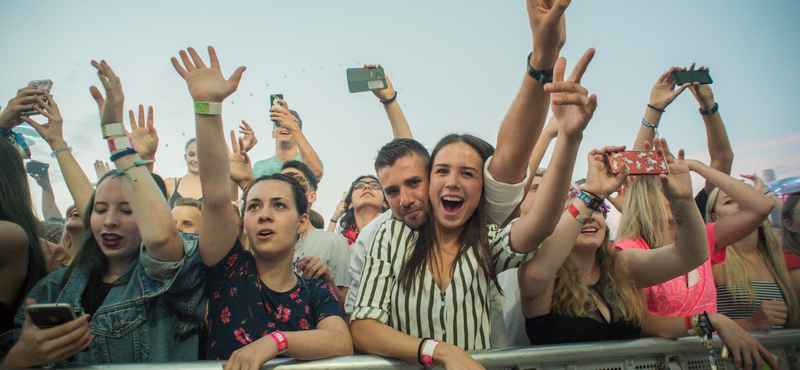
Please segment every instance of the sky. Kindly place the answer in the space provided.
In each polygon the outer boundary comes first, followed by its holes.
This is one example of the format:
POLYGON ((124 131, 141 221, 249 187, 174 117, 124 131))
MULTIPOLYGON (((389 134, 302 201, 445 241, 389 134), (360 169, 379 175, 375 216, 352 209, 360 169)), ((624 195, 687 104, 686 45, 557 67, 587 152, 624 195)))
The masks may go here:
MULTIPOLYGON (((191 45, 207 59, 205 46, 214 45, 226 77, 241 65, 248 67, 236 92, 225 101, 222 114, 226 130, 237 129, 242 118, 253 126, 260 143, 249 153, 254 161, 274 156, 275 146, 268 114, 268 96, 279 92, 304 121, 304 133, 324 163, 325 171, 313 209, 330 218, 342 194, 359 175, 374 173, 373 162, 379 148, 393 137, 381 103, 369 92, 350 94, 347 89, 345 70, 369 63, 382 64, 393 83, 415 138, 430 148, 447 133, 472 133, 496 145, 497 128, 516 94, 526 71, 524 62, 533 45, 524 1, 416 1, 386 2, 364 1, 141 1, 129 2, 44 0, 35 2, 0 0, 0 102, 2 106, 31 80, 52 79, 52 92, 64 119, 64 136, 90 179, 95 180, 93 161, 108 159, 107 147, 101 138, 96 105, 88 92, 91 85, 101 86, 89 61, 104 59, 122 80, 126 109, 153 106, 160 141, 155 169, 163 178, 184 176, 183 145, 194 136, 194 115, 186 84, 174 70, 169 59, 191 45)), ((567 12, 567 42, 560 54, 567 59, 568 71, 590 46, 598 50, 581 83, 598 97, 598 108, 585 131, 573 178, 584 178, 587 166, 585 156, 592 147, 632 144, 640 125, 653 83, 671 66, 687 66, 693 62, 710 67, 714 93, 735 154, 732 175, 774 169, 778 179, 800 175, 800 127, 797 123, 796 87, 800 85, 800 1, 782 0, 765 3, 737 1, 573 0, 567 12)), ((684 148, 689 158, 709 161, 705 131, 695 98, 687 90, 668 107, 659 130, 673 149, 684 148)), ((63 212, 72 201, 47 144, 34 137, 33 158, 48 163, 59 209, 63 212)), ((30 184, 37 208, 41 192, 34 180, 30 184)), ((692 183, 697 190, 703 182, 695 176, 692 183)))

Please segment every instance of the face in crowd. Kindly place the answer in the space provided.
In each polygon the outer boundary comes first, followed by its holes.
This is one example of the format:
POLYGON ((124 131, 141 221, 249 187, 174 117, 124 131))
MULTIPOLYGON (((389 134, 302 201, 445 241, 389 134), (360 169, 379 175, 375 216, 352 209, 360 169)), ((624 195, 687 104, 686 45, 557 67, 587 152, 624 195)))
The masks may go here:
POLYGON ((416 154, 409 154, 396 160, 393 165, 380 168, 377 172, 378 178, 383 186, 385 198, 391 209, 394 218, 402 221, 411 228, 415 230, 419 229, 422 224, 427 221, 429 213, 429 197, 428 193, 429 187, 429 181, 426 162, 416 154))

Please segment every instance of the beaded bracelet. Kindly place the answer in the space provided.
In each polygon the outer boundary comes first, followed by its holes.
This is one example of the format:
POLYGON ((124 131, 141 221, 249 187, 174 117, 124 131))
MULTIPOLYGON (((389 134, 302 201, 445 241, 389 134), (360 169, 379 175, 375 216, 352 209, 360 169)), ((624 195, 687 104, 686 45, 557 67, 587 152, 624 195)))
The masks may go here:
POLYGON ((154 162, 154 160, 149 160, 147 161, 141 160, 135 162, 131 165, 121 170, 117 170, 117 173, 112 176, 113 179, 122 175, 126 175, 130 176, 133 180, 135 182, 137 182, 137 180, 133 175, 126 171, 132 168, 140 166, 144 166, 150 163, 154 162))
POLYGON ((719 108, 719 104, 715 102, 715 105, 711 108, 707 110, 703 110, 701 107, 699 110, 700 114, 703 115, 711 115, 717 112, 719 108))
POLYGON ((73 152, 73 148, 70 146, 64 146, 66 147, 59 148, 52 151, 50 155, 52 158, 56 158, 57 154, 63 151, 73 152))
POLYGON ((115 154, 111 155, 110 160, 112 162, 124 156, 139 153, 134 149, 132 148, 128 148, 115 154))
POLYGON ((650 104, 647 104, 647 107, 651 108, 662 113, 665 113, 665 109, 661 108, 659 108, 650 104))
MULTIPOLYGON (((387 105, 395 101, 397 97, 397 91, 395 91, 395 93, 393 97, 387 100, 379 100, 382 104, 387 105)), ((296 119, 295 122, 297 121, 296 119)))

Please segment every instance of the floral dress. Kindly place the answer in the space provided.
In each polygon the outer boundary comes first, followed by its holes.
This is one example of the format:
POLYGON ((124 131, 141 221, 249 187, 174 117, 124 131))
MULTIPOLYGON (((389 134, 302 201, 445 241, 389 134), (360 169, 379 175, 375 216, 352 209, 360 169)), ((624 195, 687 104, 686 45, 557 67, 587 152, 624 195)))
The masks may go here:
POLYGON ((338 300, 328 285, 317 279, 305 279, 298 276, 298 281, 295 287, 285 292, 276 292, 267 287, 259 278, 256 268, 254 256, 249 251, 244 251, 238 239, 229 254, 216 265, 209 268, 206 294, 208 298, 207 318, 208 324, 208 337, 206 347, 207 358, 211 360, 228 359, 234 351, 275 331, 294 331, 314 329, 319 322, 330 316, 341 316, 338 300))

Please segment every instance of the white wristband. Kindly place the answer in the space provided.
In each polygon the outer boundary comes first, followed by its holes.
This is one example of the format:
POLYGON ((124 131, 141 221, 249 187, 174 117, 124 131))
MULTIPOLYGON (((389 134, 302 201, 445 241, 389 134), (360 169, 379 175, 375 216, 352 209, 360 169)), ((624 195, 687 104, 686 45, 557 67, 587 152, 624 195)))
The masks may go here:
POLYGON ((112 124, 101 125, 101 130, 103 135, 103 139, 108 139, 109 137, 116 136, 126 135, 124 128, 122 123, 110 123, 112 124))
POLYGON ((129 148, 133 148, 132 142, 130 138, 126 136, 120 137, 113 139, 107 139, 110 153, 114 153, 120 150, 128 149, 129 148))
POLYGON ((435 367, 433 363, 433 355, 435 348, 439 344, 439 340, 430 339, 426 341, 426 342, 422 350, 422 354, 421 358, 424 365, 431 367, 435 367))

